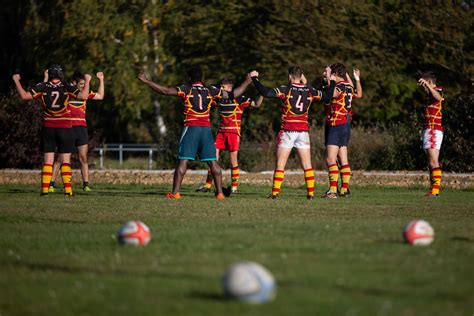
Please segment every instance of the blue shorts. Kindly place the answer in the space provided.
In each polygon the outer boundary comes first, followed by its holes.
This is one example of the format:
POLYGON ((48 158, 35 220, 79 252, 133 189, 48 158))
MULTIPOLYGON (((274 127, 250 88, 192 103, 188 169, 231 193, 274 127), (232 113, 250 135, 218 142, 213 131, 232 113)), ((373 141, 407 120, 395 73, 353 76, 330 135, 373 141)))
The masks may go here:
POLYGON ((216 150, 210 126, 185 126, 182 131, 179 144, 178 155, 178 160, 190 160, 192 161, 196 160, 196 156, 198 156, 200 161, 211 161, 216 160, 216 150))
POLYGON ((338 146, 340 147, 347 146, 350 138, 351 130, 350 122, 349 120, 346 124, 333 126, 326 125, 325 130, 325 146, 332 145, 338 146))

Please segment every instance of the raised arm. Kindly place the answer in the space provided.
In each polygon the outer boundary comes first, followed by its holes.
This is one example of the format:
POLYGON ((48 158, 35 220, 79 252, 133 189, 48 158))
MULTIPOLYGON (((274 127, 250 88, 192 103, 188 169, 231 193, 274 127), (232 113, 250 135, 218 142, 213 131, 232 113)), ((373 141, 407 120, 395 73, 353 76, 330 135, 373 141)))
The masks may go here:
POLYGON ((144 72, 143 72, 138 75, 138 79, 140 80, 149 86, 154 90, 161 94, 171 96, 176 96, 178 95, 178 91, 176 88, 163 86, 148 79, 144 72))
POLYGON ((253 107, 257 107, 257 108, 261 106, 262 103, 264 98, 261 94, 260 97, 259 95, 256 101, 252 101, 251 106, 253 107))
POLYGON ((19 95, 20 99, 24 101, 31 100, 33 99, 33 97, 31 93, 25 90, 22 86, 20 82, 21 78, 20 74, 14 74, 13 77, 12 77, 19 95))
POLYGON ((356 88, 355 86, 356 92, 355 97, 360 99, 361 97, 362 99, 362 87, 360 81, 360 70, 356 68, 353 71, 354 78, 356 82, 356 88))
POLYGON ((98 90, 93 99, 96 100, 103 100, 105 95, 104 75, 103 73, 104 72, 98 72, 96 75, 99 80, 99 86, 98 90))
POLYGON ((91 75, 87 74, 84 75, 85 82, 84 87, 81 92, 77 95, 77 99, 82 100, 87 100, 89 96, 90 91, 90 87, 91 75))
POLYGON ((438 101, 439 101, 443 100, 443 96, 435 89, 435 85, 431 85, 424 79, 419 79, 418 84, 419 85, 426 87, 430 92, 434 98, 438 101))
POLYGON ((44 72, 44 75, 43 82, 48 82, 49 78, 49 75, 48 70, 47 68, 44 72))
POLYGON ((248 75, 247 75, 244 81, 240 86, 233 90, 233 93, 234 97, 237 97, 243 94, 248 86, 252 81, 251 77, 248 75))
POLYGON ((252 78, 252 81, 254 85, 259 92, 263 97, 274 98, 278 98, 278 94, 276 90, 265 87, 259 80, 258 78, 259 74, 258 72, 254 70, 255 71, 250 72, 249 76, 252 78))

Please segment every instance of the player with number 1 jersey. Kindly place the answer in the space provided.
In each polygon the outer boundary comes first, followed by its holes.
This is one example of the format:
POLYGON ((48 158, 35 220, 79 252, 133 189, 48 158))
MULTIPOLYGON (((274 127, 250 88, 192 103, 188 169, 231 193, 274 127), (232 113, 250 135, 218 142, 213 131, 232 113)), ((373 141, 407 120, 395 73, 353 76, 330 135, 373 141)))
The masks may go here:
POLYGON ((210 110, 212 106, 215 106, 217 101, 222 98, 227 98, 241 95, 250 82, 249 79, 237 89, 230 93, 221 90, 220 87, 213 86, 207 87, 202 83, 202 72, 200 68, 193 68, 188 73, 190 84, 180 85, 176 87, 167 87, 159 84, 148 79, 144 73, 141 73, 138 78, 143 82, 159 93, 164 95, 180 97, 184 105, 183 113, 184 115, 184 126, 179 141, 178 160, 174 175, 172 192, 167 193, 166 197, 170 199, 177 199, 181 198, 180 192, 181 184, 187 169, 188 161, 194 161, 197 157, 202 161, 207 162, 211 170, 215 182, 216 190, 216 198, 223 199, 224 195, 222 187, 222 172, 216 158, 216 151, 210 125, 210 110))

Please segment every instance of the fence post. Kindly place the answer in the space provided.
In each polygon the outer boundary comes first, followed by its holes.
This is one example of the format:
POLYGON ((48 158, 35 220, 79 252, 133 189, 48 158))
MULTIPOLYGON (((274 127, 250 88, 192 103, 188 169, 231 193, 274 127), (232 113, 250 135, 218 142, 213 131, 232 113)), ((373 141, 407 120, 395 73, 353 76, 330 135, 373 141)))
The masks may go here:
POLYGON ((100 148, 99 152, 100 158, 100 169, 103 169, 103 155, 104 151, 103 148, 100 148))
POLYGON ((121 166, 123 162, 123 145, 121 144, 119 144, 119 165, 121 166))
POLYGON ((153 169, 152 168, 153 160, 152 161, 153 155, 153 149, 150 149, 149 152, 149 170, 153 169))

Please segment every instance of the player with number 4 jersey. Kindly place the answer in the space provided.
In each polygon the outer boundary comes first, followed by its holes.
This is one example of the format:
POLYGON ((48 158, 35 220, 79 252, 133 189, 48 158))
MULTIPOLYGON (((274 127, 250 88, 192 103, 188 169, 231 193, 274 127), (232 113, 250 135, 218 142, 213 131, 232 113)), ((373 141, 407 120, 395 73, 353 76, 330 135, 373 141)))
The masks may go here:
POLYGON ((304 171, 307 188, 307 199, 312 200, 314 196, 314 172, 311 161, 308 115, 309 109, 312 104, 320 101, 327 102, 331 99, 335 85, 335 77, 329 73, 327 79, 330 83, 330 88, 326 91, 320 91, 308 84, 301 68, 296 66, 289 67, 288 76, 289 83, 274 89, 270 89, 261 84, 259 80, 257 71, 252 71, 250 75, 254 84, 257 89, 264 97, 273 98, 277 98, 282 101, 281 108, 282 113, 281 118, 281 129, 278 135, 276 155, 276 162, 274 175, 272 192, 269 198, 276 199, 279 195, 281 186, 284 176, 284 169, 292 148, 296 148, 297 153, 300 159, 304 171))
POLYGON ((87 99, 89 92, 89 84, 91 76, 86 73, 85 78, 84 90, 80 91, 72 83, 62 82, 63 74, 63 70, 60 65, 54 64, 48 68, 49 81, 38 83, 27 91, 22 86, 20 82, 21 78, 18 73, 12 76, 21 99, 26 101, 35 99, 40 100, 43 107, 43 123, 41 145, 41 149, 44 154, 44 164, 42 170, 42 191, 41 195, 47 195, 52 175, 52 169, 54 161, 54 154, 57 148, 60 157, 61 165, 61 171, 65 195, 72 196, 72 173, 70 163, 71 153, 74 147, 73 140, 74 138, 72 128, 70 112, 67 107, 68 102, 72 98, 83 100, 87 99))

